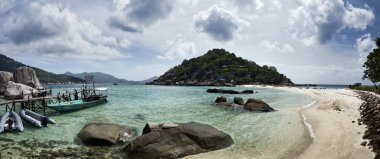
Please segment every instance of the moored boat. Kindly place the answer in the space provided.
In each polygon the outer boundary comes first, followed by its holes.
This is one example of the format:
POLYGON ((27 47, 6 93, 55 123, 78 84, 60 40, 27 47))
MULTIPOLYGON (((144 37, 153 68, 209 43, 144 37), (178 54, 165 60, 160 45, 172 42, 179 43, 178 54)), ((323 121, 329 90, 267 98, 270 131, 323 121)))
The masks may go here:
POLYGON ((4 132, 6 130, 18 130, 20 132, 24 131, 24 127, 22 121, 20 117, 16 112, 12 111, 8 112, 5 112, 1 118, 0 123, 0 133, 4 132))
POLYGON ((28 115, 27 115, 25 110, 21 110, 20 113, 21 118, 23 119, 32 125, 38 127, 42 127, 41 121, 34 118, 28 115))
POLYGON ((30 110, 25 110, 26 115, 30 116, 31 117, 40 121, 42 121, 44 117, 45 119, 46 117, 47 123, 52 124, 56 124, 56 123, 53 119, 46 116, 44 116, 30 110))
POLYGON ((61 112, 68 112, 77 110, 91 107, 102 104, 107 102, 107 88, 97 88, 88 92, 94 93, 84 98, 76 100, 61 102, 55 103, 51 103, 47 105, 47 107, 55 110, 61 112))

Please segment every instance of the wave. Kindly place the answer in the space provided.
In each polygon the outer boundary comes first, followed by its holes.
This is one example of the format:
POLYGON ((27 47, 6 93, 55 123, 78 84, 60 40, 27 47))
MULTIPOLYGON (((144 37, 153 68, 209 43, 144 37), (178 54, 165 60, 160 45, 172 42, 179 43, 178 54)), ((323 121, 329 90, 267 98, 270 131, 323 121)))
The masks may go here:
MULTIPOLYGON (((307 119, 305 115, 301 112, 301 115, 303 119, 303 121, 307 129, 309 134, 313 141, 317 138, 316 137, 311 125, 307 122, 307 119)), ((301 107, 302 108, 297 108, 301 110, 307 108, 308 108, 312 106, 316 103, 316 100, 312 97, 310 96, 313 100, 314 101, 306 105, 301 107)))

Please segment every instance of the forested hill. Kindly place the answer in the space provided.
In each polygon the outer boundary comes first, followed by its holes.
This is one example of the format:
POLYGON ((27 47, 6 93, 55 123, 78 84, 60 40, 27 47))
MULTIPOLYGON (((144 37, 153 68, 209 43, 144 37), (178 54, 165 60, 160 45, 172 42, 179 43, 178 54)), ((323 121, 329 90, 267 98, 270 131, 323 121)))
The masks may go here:
POLYGON ((272 66, 260 66, 254 62, 238 57, 233 53, 231 53, 223 49, 212 49, 202 56, 183 61, 180 65, 174 67, 169 70, 163 75, 148 84, 165 85, 230 85, 253 84, 293 84, 291 80, 284 75, 278 72, 276 68, 272 66))
MULTIPOLYGON (((78 83, 82 83, 83 81, 82 79, 75 77, 62 74, 56 74, 49 72, 43 70, 38 68, 29 66, 30 67, 34 69, 38 78, 41 83, 66 83, 71 82, 78 83)), ((20 62, 18 62, 2 54, 0 54, 0 71, 5 71, 13 73, 14 72, 16 68, 21 67, 28 66, 20 62)))

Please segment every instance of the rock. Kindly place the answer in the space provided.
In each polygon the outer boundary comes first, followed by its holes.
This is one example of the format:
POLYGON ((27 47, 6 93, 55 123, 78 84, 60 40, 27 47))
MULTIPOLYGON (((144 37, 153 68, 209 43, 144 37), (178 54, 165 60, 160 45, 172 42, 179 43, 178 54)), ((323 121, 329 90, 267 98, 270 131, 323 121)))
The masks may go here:
POLYGON ((361 144, 362 146, 366 146, 367 142, 368 141, 363 141, 361 144))
POLYGON ((263 101, 259 99, 251 98, 250 97, 244 105, 244 109, 251 111, 257 111, 268 112, 273 111, 275 110, 268 105, 268 104, 263 101))
POLYGON ((6 99, 21 99, 26 98, 33 93, 33 94, 37 94, 40 92, 35 89, 29 86, 23 84, 17 83, 11 82, 13 81, 9 81, 6 83, 4 95, 6 99))
POLYGON ((149 133, 153 131, 158 131, 162 129, 173 128, 178 127, 179 125, 175 123, 164 123, 160 124, 156 123, 147 123, 143 129, 143 133, 141 134, 145 134, 149 133))
POLYGON ((222 93, 222 89, 208 89, 207 92, 210 93, 222 93))
POLYGON ((240 105, 244 105, 244 100, 240 97, 234 97, 234 101, 232 101, 236 104, 240 105))
POLYGON ((210 93, 216 93, 231 94, 239 94, 239 92, 237 91, 231 90, 217 89, 208 89, 207 92, 210 93))
POLYGON ((27 85, 36 89, 43 89, 43 88, 38 79, 35 72, 32 68, 28 67, 20 67, 16 69, 14 73, 14 79, 16 83, 19 83, 27 85))
POLYGON ((216 98, 215 103, 218 103, 227 102, 227 101, 226 97, 222 96, 218 97, 217 96, 217 100, 216 98))
POLYGON ((245 90, 240 93, 244 94, 253 94, 255 92, 252 90, 245 90))
POLYGON ((0 72, 0 94, 4 94, 4 93, 6 89, 6 83, 9 81, 13 81, 13 74, 9 72, 1 71, 0 72))
POLYGON ((223 90, 222 93, 225 94, 239 94, 239 92, 238 91, 230 90, 223 90))
POLYGON ((85 125, 81 130, 77 136, 78 138, 83 144, 97 146, 110 146, 125 142, 125 141, 129 141, 134 137, 136 136, 136 130, 133 128, 127 126, 115 124, 107 123, 92 123, 85 125))
MULTIPOLYGON (((161 158, 170 159, 179 158, 190 155, 211 151, 225 148, 231 146, 234 142, 230 135, 216 129, 210 125, 192 122, 188 123, 178 123, 174 125, 171 122, 169 125, 174 127, 155 129, 155 130, 140 136, 128 144, 123 150, 127 155, 128 157, 133 159, 137 158, 142 159, 161 158)), ((154 124, 147 124, 148 126, 154 124)))

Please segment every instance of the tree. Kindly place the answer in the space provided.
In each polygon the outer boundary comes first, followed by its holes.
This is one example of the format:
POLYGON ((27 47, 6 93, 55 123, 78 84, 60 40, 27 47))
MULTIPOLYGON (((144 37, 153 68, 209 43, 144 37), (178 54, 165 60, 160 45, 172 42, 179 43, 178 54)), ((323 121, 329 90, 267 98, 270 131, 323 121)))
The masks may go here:
POLYGON ((379 82, 380 82, 380 38, 378 38, 374 41, 376 41, 377 48, 375 48, 372 52, 371 51, 367 57, 367 61, 365 62, 363 66, 365 69, 363 77, 363 81, 365 79, 369 79, 374 85, 377 90, 378 88, 379 87, 375 84, 379 82))

